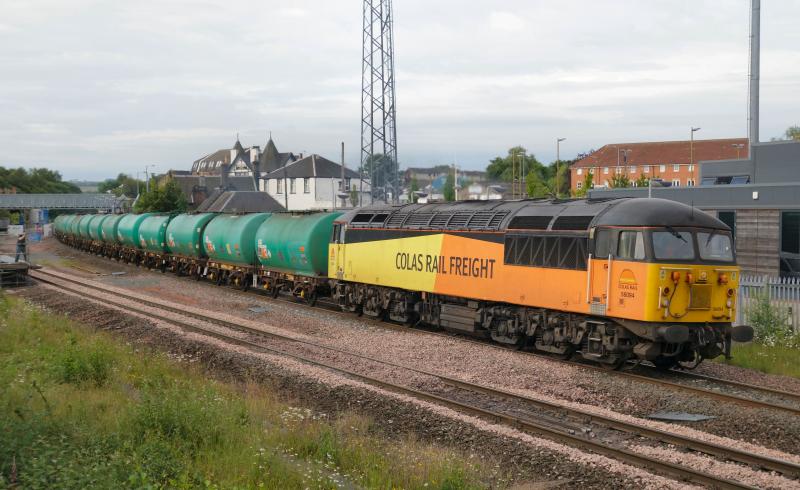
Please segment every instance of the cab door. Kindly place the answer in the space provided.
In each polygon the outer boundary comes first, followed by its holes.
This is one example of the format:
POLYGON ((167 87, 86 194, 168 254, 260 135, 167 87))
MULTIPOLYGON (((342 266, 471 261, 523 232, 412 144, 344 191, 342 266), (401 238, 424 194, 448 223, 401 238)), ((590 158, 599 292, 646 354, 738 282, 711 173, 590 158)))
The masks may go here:
POLYGON ((330 246, 329 259, 329 276, 340 280, 344 279, 345 261, 346 249, 344 241, 346 226, 344 223, 335 223, 333 229, 333 234, 330 246))
POLYGON ((610 273, 613 266, 613 235, 611 230, 605 229, 595 229, 592 242, 594 246, 590 253, 591 259, 588 265, 588 271, 590 275, 587 279, 587 296, 586 300, 589 305, 590 313, 596 315, 606 315, 608 309, 609 283, 610 273))

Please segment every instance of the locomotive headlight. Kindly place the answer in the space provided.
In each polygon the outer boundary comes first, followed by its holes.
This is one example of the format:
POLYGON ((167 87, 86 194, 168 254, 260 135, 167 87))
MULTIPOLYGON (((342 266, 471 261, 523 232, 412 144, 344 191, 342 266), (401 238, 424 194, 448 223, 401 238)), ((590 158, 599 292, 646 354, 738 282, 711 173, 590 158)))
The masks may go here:
POLYGON ((661 303, 664 308, 668 307, 669 306, 669 302, 667 298, 663 298, 661 303))
POLYGON ((732 301, 730 298, 726 300, 726 307, 731 308, 732 306, 732 301))
POLYGON ((691 274, 690 272, 686 274, 686 281, 688 284, 692 284, 694 282, 694 278, 692 272, 691 274))
POLYGON ((671 278, 673 282, 677 284, 680 280, 680 277, 681 275, 679 271, 673 271, 671 275, 671 278))
POLYGON ((669 287, 665 287, 662 292, 663 295, 666 296, 670 293, 670 289, 669 287))
POLYGON ((734 289, 730 288, 727 291, 727 296, 732 298, 735 293, 734 289))
POLYGON ((702 282, 706 282, 707 280, 707 271, 703 270, 704 271, 700 271, 699 276, 699 281, 702 282))
POLYGON ((719 285, 720 284, 726 284, 729 282, 729 278, 727 273, 721 273, 718 278, 719 285))

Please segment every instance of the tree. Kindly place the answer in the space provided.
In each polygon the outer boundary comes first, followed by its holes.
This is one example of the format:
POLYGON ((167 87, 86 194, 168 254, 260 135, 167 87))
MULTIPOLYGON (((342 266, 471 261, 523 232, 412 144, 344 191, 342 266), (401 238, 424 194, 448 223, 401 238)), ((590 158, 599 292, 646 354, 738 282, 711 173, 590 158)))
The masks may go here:
POLYGON ((99 184, 98 191, 102 193, 110 192, 119 197, 123 195, 132 198, 136 197, 140 189, 144 189, 145 183, 142 181, 137 180, 126 174, 120 173, 115 179, 107 179, 99 184))
POLYGON ((513 174, 526 173, 526 177, 529 172, 540 170, 543 166, 532 154, 528 155, 525 148, 521 146, 517 146, 508 150, 508 154, 504 157, 497 157, 491 160, 486 170, 487 178, 511 183, 513 174), (512 170, 512 162, 513 162, 516 170, 512 170))
POLYGON ((625 173, 621 174, 615 174, 612 178, 609 185, 613 188, 624 188, 631 187, 631 183, 629 177, 625 173))
POLYGON ((562 161, 564 160, 551 163, 549 170, 550 178, 550 186, 555 192, 557 183, 558 188, 557 196, 569 196, 571 191, 571 174, 570 167, 574 161, 562 161), (558 178, 556 178, 556 174, 558 174, 558 178))
POLYGON ((783 135, 777 138, 773 137, 770 141, 784 141, 789 140, 800 141, 800 126, 794 125, 786 129, 783 135))
POLYGON ((23 168, 9 169, 0 166, 0 188, 7 189, 16 188, 17 192, 22 193, 54 193, 58 194, 71 193, 82 193, 79 187, 69 182, 64 182, 60 173, 55 171, 44 168, 35 168, 28 170, 23 168))
POLYGON ((417 203, 418 197, 416 193, 419 189, 418 183, 416 179, 417 178, 412 178, 410 185, 409 194, 409 201, 412 203, 417 203))
POLYGON ((588 191, 594 186, 593 179, 593 173, 588 171, 588 168, 581 188, 575 191, 575 197, 585 197, 588 193, 588 191))
POLYGON ((168 179, 160 185, 156 183, 155 178, 151 180, 150 191, 144 191, 134 205, 134 211, 138 213, 151 212, 184 212, 188 207, 188 203, 186 198, 181 189, 174 180, 168 179))
POLYGON ((456 195, 455 182, 455 178, 454 173, 448 172, 443 188, 444 200, 450 202, 455 201, 456 195))
POLYGON ((535 171, 527 174, 526 179, 526 186, 527 196, 531 198, 544 198, 553 196, 553 188, 542 177, 541 173, 535 171))
POLYGON ((634 182, 634 186, 639 187, 648 187, 650 182, 651 177, 641 174, 634 182))

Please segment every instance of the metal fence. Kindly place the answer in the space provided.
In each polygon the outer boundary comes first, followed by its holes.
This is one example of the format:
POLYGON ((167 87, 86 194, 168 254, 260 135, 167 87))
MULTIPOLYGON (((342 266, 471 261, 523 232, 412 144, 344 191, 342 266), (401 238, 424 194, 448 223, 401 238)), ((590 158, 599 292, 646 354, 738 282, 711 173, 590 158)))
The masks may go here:
POLYGON ((790 324, 795 331, 800 330, 800 278, 761 276, 752 276, 742 275, 740 282, 739 300, 736 315, 736 324, 748 324, 748 312, 761 294, 768 294, 771 302, 775 306, 783 308, 787 311, 790 324))

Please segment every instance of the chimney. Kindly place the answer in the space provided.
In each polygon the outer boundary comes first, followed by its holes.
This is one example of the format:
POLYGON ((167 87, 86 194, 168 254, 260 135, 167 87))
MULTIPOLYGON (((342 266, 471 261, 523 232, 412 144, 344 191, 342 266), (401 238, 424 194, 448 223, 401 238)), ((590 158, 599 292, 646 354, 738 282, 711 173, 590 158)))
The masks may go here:
POLYGON ((759 91, 760 69, 760 0, 751 0, 750 50, 749 103, 749 132, 750 154, 752 158, 752 149, 753 145, 759 142, 759 91))

